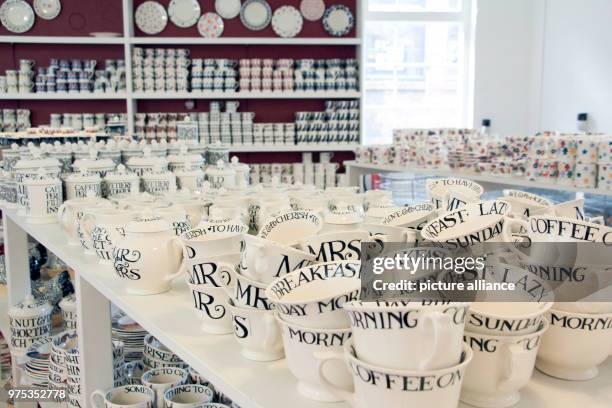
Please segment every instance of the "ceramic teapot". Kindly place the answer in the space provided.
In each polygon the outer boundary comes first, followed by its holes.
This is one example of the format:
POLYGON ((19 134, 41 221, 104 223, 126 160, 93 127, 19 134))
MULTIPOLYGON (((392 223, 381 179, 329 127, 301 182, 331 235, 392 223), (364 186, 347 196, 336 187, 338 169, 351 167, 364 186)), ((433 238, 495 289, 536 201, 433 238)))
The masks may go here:
POLYGON ((95 211, 86 213, 83 217, 83 221, 89 225, 88 230, 90 234, 91 244, 91 250, 96 254, 101 264, 112 264, 113 258, 113 250, 117 242, 124 236, 124 226, 139 214, 133 210, 123 210, 115 208, 100 208, 95 211))
POLYGON ((138 295, 150 295, 164 292, 170 289, 171 281, 182 273, 184 269, 184 263, 182 247, 179 238, 175 236, 171 225, 161 217, 149 213, 140 216, 127 224, 124 229, 125 236, 117 243, 113 251, 113 265, 118 278, 121 279, 128 293, 138 295))

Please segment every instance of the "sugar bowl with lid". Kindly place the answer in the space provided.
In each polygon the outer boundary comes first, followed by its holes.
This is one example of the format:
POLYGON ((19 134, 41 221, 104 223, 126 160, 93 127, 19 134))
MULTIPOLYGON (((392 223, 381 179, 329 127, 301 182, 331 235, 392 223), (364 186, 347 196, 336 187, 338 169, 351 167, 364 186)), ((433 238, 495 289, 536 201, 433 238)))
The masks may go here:
POLYGON ((148 295, 165 292, 170 289, 171 281, 182 273, 184 268, 183 251, 178 237, 174 235, 171 225, 161 217, 145 213, 127 224, 124 229, 125 236, 119 240, 113 252, 113 265, 117 276, 122 282, 128 293, 138 295, 148 295))
POLYGON ((97 174, 101 177, 103 177, 109 172, 115 170, 115 163, 109 158, 102 158, 98 157, 98 151, 94 149, 90 149, 89 156, 90 157, 76 160, 73 164, 73 168, 75 172, 85 172, 88 174, 97 174))
POLYGON ((24 351, 33 343, 41 338, 50 336, 51 332, 51 314, 53 309, 51 305, 44 300, 36 299, 30 294, 25 297, 23 301, 10 308, 8 312, 11 335, 11 349, 24 351))
POLYGON ((63 203, 62 182, 58 177, 48 174, 41 168, 36 176, 25 180, 24 183, 25 191, 28 198, 26 203, 25 214, 27 218, 27 222, 40 224, 57 222, 57 214, 59 206, 63 203))

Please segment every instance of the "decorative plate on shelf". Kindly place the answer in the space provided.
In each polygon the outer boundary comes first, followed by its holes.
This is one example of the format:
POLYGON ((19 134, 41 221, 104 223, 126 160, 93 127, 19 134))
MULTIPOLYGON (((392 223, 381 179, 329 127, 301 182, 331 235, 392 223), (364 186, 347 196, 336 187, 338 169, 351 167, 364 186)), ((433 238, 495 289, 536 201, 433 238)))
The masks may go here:
POLYGON ((275 33, 279 36, 285 38, 289 38, 297 36, 301 32, 303 25, 303 19, 298 9, 292 6, 283 6, 275 10, 272 20, 272 26, 275 33))
POLYGON ((164 30, 168 21, 168 16, 166 10, 163 5, 155 1, 147 1, 138 6, 135 13, 135 22, 138 28, 143 32, 150 35, 158 34, 164 30))
POLYGON ((51 20, 56 18, 60 14, 61 10, 61 4, 60 0, 34 0, 33 4, 34 10, 37 16, 43 19, 47 20, 51 20))
POLYGON ((16 33, 24 33, 31 29, 34 24, 35 18, 34 12, 31 6, 26 2, 22 0, 6 0, 0 7, 0 21, 5 28, 10 31, 16 33))
POLYGON ((323 0, 302 0, 300 6, 300 10, 302 14, 303 18, 309 21, 317 21, 321 19, 325 12, 325 4, 323 0))
POLYGON ((354 25, 354 17, 349 8, 343 5, 333 5, 327 9, 323 17, 323 22, 324 28, 330 35, 338 37, 345 36, 350 32, 354 25))
POLYGON ((215 9, 218 14, 224 19, 232 19, 236 17, 240 14, 241 6, 241 0, 215 0, 215 9))
POLYGON ((263 0, 247 0, 242 6, 240 14, 240 19, 244 26, 253 31, 259 31, 265 29, 270 24, 272 17, 272 13, 271 8, 267 1, 263 0))
POLYGON ((197 26, 199 32, 202 37, 209 38, 216 38, 220 37, 223 32, 224 28, 224 21, 217 13, 209 12, 202 15, 199 20, 197 26))
POLYGON ((184 28, 191 27, 197 23, 201 13, 201 9, 197 0, 171 0, 171 1, 168 7, 168 13, 172 22, 179 27, 184 28))

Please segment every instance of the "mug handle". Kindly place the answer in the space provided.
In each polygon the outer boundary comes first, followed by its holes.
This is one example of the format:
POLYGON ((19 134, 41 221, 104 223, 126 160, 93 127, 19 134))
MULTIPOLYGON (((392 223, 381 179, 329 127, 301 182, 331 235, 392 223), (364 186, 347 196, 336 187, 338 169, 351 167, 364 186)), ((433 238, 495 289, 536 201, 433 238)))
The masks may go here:
POLYGON ((601 225, 605 225, 603 216, 599 216, 595 217, 592 217, 587 220, 587 221, 592 223, 601 225))
POLYGON ((105 402, 104 404, 105 398, 105 393, 100 390, 96 390, 91 394, 90 399, 91 405, 95 408, 104 408, 105 406, 105 402), (100 400, 101 398, 101 404, 98 404, 97 401, 99 402, 100 400))
POLYGON ((430 353, 426 358, 422 359, 419 365, 419 369, 422 371, 431 369, 429 366, 439 353, 439 351, 447 348, 446 339, 448 338, 443 331, 443 327, 449 326, 450 316, 439 311, 435 311, 428 313, 423 314, 423 324, 430 324, 432 328, 432 332, 433 344, 430 353))
POLYGON ((343 389, 337 386, 328 380, 325 373, 325 368, 326 364, 332 361, 340 361, 346 365, 346 359, 342 353, 332 352, 314 352, 314 356, 318 361, 318 377, 322 384, 330 388, 333 393, 347 402, 351 406, 356 408, 358 401, 355 393, 343 389))
POLYGON ((526 358, 530 352, 526 350, 519 344, 514 343, 506 345, 503 356, 503 373, 497 385, 498 389, 503 390, 503 391, 516 389, 516 385, 520 385, 525 379, 525 373, 530 371, 532 366, 531 358, 526 358))
POLYGON ((186 249, 183 244, 179 237, 173 236, 171 240, 172 241, 172 245, 176 245, 182 252, 183 256, 182 255, 181 263, 178 268, 176 272, 172 274, 165 277, 164 280, 170 282, 176 278, 183 274, 186 269, 186 256, 185 258, 186 249))
POLYGON ((235 268, 232 264, 224 262, 219 262, 217 272, 222 276, 225 272, 226 273, 228 277, 228 281, 224 282, 222 277, 221 277, 221 283, 230 288, 232 285, 233 280, 235 280, 235 268))
POLYGON ((512 227, 516 225, 525 228, 528 232, 529 228, 529 223, 521 219, 510 218, 506 218, 502 230, 502 237, 504 241, 507 245, 511 252, 512 252, 520 258, 518 259, 524 259, 529 258, 528 256, 517 248, 516 247, 513 242, 512 231, 512 227))
POLYGON ((263 342, 264 348, 268 348, 274 345, 281 337, 280 328, 273 313, 264 313, 263 315, 264 319, 264 323, 266 327, 266 334, 263 342))

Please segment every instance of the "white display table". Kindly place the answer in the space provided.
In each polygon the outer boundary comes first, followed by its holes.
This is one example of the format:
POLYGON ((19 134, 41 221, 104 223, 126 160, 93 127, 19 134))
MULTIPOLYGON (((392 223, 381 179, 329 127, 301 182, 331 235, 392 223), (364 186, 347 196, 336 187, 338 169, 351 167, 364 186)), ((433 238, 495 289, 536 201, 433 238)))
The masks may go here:
MULTIPOLYGON (((321 408, 325 407, 344 408, 346 404, 317 403, 299 395, 296 388, 297 382, 288 370, 286 360, 265 363, 249 361, 241 357, 240 348, 231 335, 207 335, 200 330, 198 318, 191 305, 190 295, 183 280, 177 278, 170 292, 149 296, 127 295, 110 267, 100 265, 95 257, 84 254, 80 247, 67 245, 67 240, 58 224, 38 225, 28 224, 23 217, 16 215, 16 210, 3 210, 9 293, 10 304, 18 303, 29 290, 29 275, 27 271, 25 232, 36 239, 76 271, 77 309, 84 395, 88 395, 97 388, 109 388, 112 384, 112 372, 110 316, 110 302, 114 303, 190 365, 213 383, 217 389, 231 398, 243 408, 286 408, 321 408)), ((597 379, 586 382, 572 382, 557 380, 536 371, 530 385, 522 391, 523 400, 516 406, 522 408, 610 408, 612 401, 612 360, 608 360, 597 379)), ((469 406, 460 403, 461 408, 469 406)))

